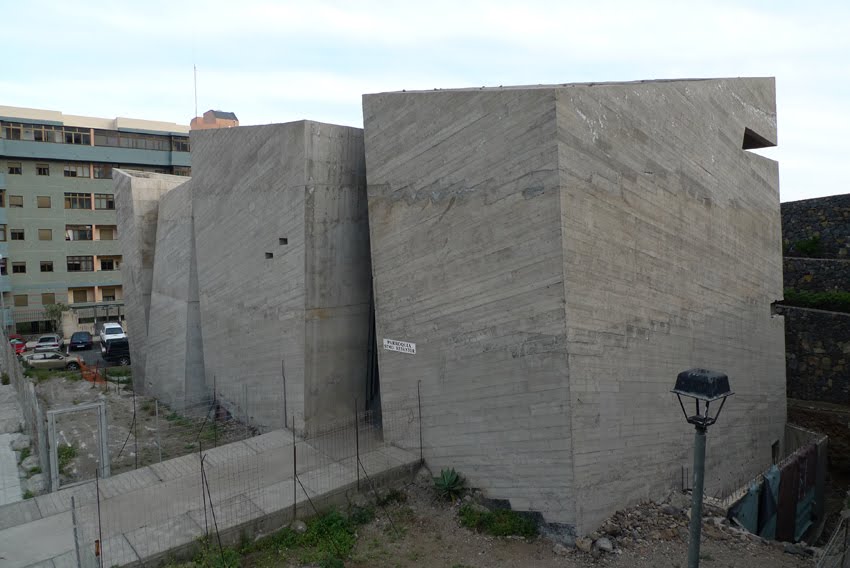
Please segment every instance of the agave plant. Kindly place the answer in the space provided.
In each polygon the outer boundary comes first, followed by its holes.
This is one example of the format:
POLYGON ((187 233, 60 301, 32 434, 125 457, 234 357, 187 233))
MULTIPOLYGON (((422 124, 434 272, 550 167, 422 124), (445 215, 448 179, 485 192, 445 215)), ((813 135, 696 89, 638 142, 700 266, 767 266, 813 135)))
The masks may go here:
POLYGON ((463 490, 465 483, 465 479, 452 468, 450 469, 442 469, 439 477, 434 477, 434 482, 435 488, 439 496, 447 500, 454 500, 458 498, 463 490))

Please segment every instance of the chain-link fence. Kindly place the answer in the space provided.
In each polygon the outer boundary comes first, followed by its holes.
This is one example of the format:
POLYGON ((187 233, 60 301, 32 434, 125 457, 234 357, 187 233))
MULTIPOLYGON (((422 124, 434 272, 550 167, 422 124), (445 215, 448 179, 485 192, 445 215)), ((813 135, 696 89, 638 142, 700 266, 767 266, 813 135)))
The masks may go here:
MULTIPOLYGON (((159 423, 172 422, 176 432, 185 432, 195 437, 183 456, 159 459, 158 453, 149 458, 153 463, 123 475, 101 478, 72 488, 75 554, 81 567, 113 566, 191 556, 201 546, 199 538, 215 547, 230 545, 280 528, 296 518, 310 516, 332 506, 345 506, 353 500, 378 502, 379 484, 411 471, 421 463, 421 448, 406 451, 384 441, 385 428, 408 440, 420 438, 419 402, 416 394, 383 408, 380 414, 358 411, 353 400, 351 415, 323 425, 321 433, 306 435, 282 429, 260 434, 238 417, 238 411, 223 411, 212 401, 185 406, 179 413, 154 401, 154 417, 159 416, 159 423)), ((144 440, 139 433, 136 442, 144 440)))

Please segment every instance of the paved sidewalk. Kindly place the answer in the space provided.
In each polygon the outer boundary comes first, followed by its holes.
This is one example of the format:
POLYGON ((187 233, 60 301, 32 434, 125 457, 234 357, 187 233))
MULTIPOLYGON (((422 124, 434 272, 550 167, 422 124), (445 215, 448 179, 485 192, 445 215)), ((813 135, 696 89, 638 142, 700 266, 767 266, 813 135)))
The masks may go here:
MULTIPOLYGON (((75 498, 78 532, 83 566, 95 566, 94 540, 102 540, 103 566, 116 566, 163 557, 170 552, 190 545, 214 527, 233 536, 242 528, 250 526, 252 530, 272 530, 287 522, 295 511, 301 516, 312 512, 312 508, 356 489, 359 468, 346 441, 295 442, 288 431, 280 430, 204 452, 205 475, 201 476, 200 455, 192 454, 102 480, 97 490, 94 483, 88 483, 0 508, 0 566, 7 568, 77 566, 71 509, 71 495, 75 498), (96 492, 100 492, 99 517, 96 492), (297 471, 298 480, 293 479, 293 471, 297 471)), ((361 446, 360 455, 363 466, 373 482, 384 476, 413 468, 419 461, 419 456, 375 440, 361 446)))
MULTIPOLYGON (((9 385, 0 385, 0 506, 16 502, 22 500, 23 493, 18 472, 16 456, 11 447, 13 438, 22 428, 23 415, 13 386, 9 385)), ((0 561, 0 566, 4 565, 0 561)))

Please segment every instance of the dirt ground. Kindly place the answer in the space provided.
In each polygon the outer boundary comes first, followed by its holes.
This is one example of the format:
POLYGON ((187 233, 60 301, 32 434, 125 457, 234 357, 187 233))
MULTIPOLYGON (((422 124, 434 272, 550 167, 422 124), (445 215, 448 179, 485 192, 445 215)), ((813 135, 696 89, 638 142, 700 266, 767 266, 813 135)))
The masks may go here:
MULTIPOLYGON (((242 439, 249 435, 243 425, 226 414, 216 420, 213 412, 207 412, 207 408, 192 408, 180 414, 148 397, 135 396, 126 377, 116 377, 117 382, 98 385, 80 379, 79 373, 69 372, 42 373, 36 383, 37 394, 45 401, 48 410, 78 407, 91 402, 105 401, 107 409, 108 441, 112 475, 160 461, 160 443, 162 461, 197 451, 200 443, 206 448, 242 439)), ((59 478, 62 485, 94 479, 95 469, 99 463, 97 435, 98 429, 96 411, 90 410, 56 415, 56 433, 59 446, 73 447, 75 451, 66 453, 66 461, 59 460, 64 466, 59 478)))

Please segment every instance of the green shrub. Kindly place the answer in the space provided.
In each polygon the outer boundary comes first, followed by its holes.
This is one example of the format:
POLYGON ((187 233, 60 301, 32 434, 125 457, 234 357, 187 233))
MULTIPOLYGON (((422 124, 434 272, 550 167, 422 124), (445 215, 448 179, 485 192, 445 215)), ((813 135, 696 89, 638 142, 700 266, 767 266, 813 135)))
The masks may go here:
POLYGON ((816 257, 823 254, 822 245, 819 236, 816 235, 811 237, 797 241, 793 245, 793 249, 797 252, 805 256, 812 257, 816 257))
POLYGON ((453 500, 459 497, 463 490, 465 483, 465 479, 452 468, 441 470, 440 476, 434 478, 434 482, 435 488, 439 496, 447 500, 453 500))
POLYGON ((42 469, 40 467, 36 466, 36 467, 30 469, 28 473, 29 477, 30 476, 42 473, 42 469))
POLYGON ((60 472, 64 472, 65 469, 77 455, 77 450, 75 446, 69 444, 67 445, 60 445, 57 449, 58 461, 58 465, 60 472))
POLYGON ((781 303, 785 305, 841 312, 850 312, 850 292, 840 291, 816 292, 802 290, 798 291, 792 288, 789 288, 784 290, 784 299, 781 303))
POLYGON ((23 499, 27 500, 30 499, 34 498, 34 494, 29 490, 27 490, 23 495, 23 499))
POLYGON ((464 504, 459 511, 459 517, 462 525, 468 528, 496 536, 505 536, 516 535, 528 538, 537 535, 537 525, 529 517, 508 509, 500 509, 492 512, 483 510, 470 504, 464 504))
POLYGON ((20 451, 20 461, 22 462, 26 459, 31 455, 31 447, 27 447, 20 451))

